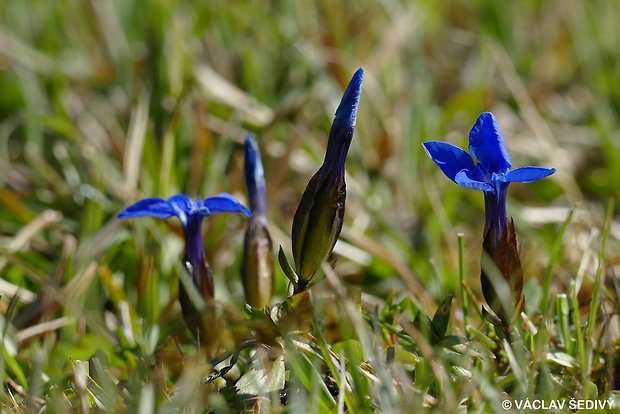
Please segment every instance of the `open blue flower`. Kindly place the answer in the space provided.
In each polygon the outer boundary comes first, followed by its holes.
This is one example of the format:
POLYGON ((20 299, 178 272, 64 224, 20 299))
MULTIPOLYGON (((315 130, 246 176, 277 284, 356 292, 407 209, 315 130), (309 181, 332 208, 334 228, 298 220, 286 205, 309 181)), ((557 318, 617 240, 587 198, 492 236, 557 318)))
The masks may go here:
POLYGON ((423 146, 429 156, 439 167, 447 177, 463 187, 484 191, 486 216, 486 229, 491 231, 498 236, 507 223, 506 202, 506 196, 508 187, 511 182, 519 182, 526 183, 536 181, 552 174, 557 170, 550 168, 528 166, 511 170, 511 161, 505 145, 501 131, 493 114, 485 111, 478 119, 472 128, 469 137, 469 149, 478 162, 476 163, 469 154, 462 149, 449 143, 434 141, 425 142, 423 146))
POLYGON ((507 190, 511 182, 532 182, 553 174, 556 169, 530 166, 522 167, 511 171, 511 162, 499 127, 493 114, 486 111, 478 118, 469 135, 469 149, 477 161, 461 148, 444 142, 430 141, 423 144, 428 155, 437 164, 447 177, 463 187, 484 191, 485 205, 485 224, 483 244, 483 250, 493 262, 509 288, 513 299, 512 303, 507 303, 498 292, 498 280, 483 267, 481 271, 481 282, 484 298, 505 326, 509 326, 512 316, 523 309, 525 302, 522 292, 523 284, 523 274, 518 252, 514 225, 512 221, 508 223, 506 204, 507 190))
MULTIPOLYGON (((201 231, 203 219, 213 214, 224 213, 241 213, 249 217, 252 213, 231 195, 226 193, 222 193, 206 199, 198 198, 192 199, 184 194, 178 194, 171 197, 166 200, 158 197, 145 198, 126 208, 119 213, 118 217, 122 219, 145 217, 155 217, 165 219, 175 216, 179 219, 183 227, 185 239, 185 252, 184 263, 194 285, 204 300, 208 301, 213 298, 214 290, 212 272, 205 258, 201 231)), ((204 331, 200 315, 183 286, 180 282, 179 289, 179 298, 186 323, 195 335, 199 335, 204 331)))
MULTIPOLYGON (((251 216, 250 211, 235 199, 231 194, 222 193, 212 197, 204 199, 198 198, 192 199, 184 194, 177 194, 165 200, 157 197, 145 198, 126 208, 119 213, 118 218, 125 219, 150 216, 165 219, 175 216, 179 218, 184 230, 186 245, 185 260, 193 269, 190 273, 197 287, 202 286, 197 271, 203 266, 204 258, 204 252, 201 233, 201 227, 203 219, 213 214, 229 212, 241 213, 247 216, 251 216)), ((213 295, 213 283, 210 277, 206 286, 213 295)))

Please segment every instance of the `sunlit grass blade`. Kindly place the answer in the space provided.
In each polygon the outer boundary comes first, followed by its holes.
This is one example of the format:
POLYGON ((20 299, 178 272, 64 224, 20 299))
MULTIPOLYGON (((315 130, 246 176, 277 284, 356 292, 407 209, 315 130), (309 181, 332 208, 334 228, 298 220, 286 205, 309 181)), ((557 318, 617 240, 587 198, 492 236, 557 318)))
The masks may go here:
POLYGON ((543 296, 541 308, 544 315, 547 315, 550 311, 548 308, 551 292, 551 285, 554 269, 561 256, 562 244, 567 229, 572 220, 575 209, 573 207, 569 212, 560 229, 555 240, 554 240, 548 264, 545 273, 543 281, 543 296))

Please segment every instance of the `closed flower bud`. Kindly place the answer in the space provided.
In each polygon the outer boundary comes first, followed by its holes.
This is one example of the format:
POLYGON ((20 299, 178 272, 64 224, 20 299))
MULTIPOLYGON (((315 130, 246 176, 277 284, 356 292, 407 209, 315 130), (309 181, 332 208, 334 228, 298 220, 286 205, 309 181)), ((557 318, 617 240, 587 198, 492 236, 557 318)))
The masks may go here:
POLYGON ((272 241, 267 227, 267 223, 259 219, 251 219, 248 224, 244 241, 244 250, 242 270, 242 277, 247 303, 256 308, 263 308, 270 304, 274 288, 274 258, 273 254, 272 241))
POLYGON ((325 158, 323 164, 312 178, 306 188, 294 217, 292 231, 292 246, 296 272, 299 278, 298 289, 303 290, 333 249, 342 228, 345 206, 346 191, 345 176, 345 161, 353 135, 363 78, 363 71, 360 67, 354 75, 345 92, 336 113, 330 132, 325 158))
POLYGON ((274 260, 272 242, 269 232, 266 214, 265 184, 262 163, 259 149, 251 134, 247 134, 245 145, 245 172, 252 216, 249 220, 245 235, 243 261, 241 270, 244 289, 247 303, 256 308, 263 308, 270 304, 274 289, 274 260))
POLYGON ((505 325, 512 320, 514 315, 524 309, 525 299, 522 293, 523 287, 523 273, 518 251, 514 223, 512 219, 497 236, 489 227, 484 237, 483 250, 491 260, 495 268, 491 269, 483 264, 481 271, 481 285, 484 298, 488 305, 505 325), (505 296, 500 293, 502 285, 507 286, 509 290, 505 296), (510 298, 510 302, 503 301, 504 298, 510 298), (494 279, 495 276, 503 279, 504 285, 500 279, 494 279))

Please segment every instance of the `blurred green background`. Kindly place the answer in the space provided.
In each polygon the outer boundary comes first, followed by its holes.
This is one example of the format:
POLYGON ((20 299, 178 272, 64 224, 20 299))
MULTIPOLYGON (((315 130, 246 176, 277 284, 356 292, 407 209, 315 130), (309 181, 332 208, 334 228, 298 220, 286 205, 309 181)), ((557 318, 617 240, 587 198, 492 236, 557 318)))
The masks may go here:
MULTIPOLYGON (((477 292, 483 217, 483 195, 452 184, 425 155, 421 142, 440 139, 466 148, 468 132, 481 111, 494 111, 504 133, 514 166, 537 165, 557 168, 554 177, 529 185, 513 185, 509 193, 509 215, 514 216, 521 245, 529 309, 537 309, 536 293, 560 226, 571 208, 576 208, 554 271, 553 290, 562 292, 575 277, 587 285, 595 267, 597 229, 602 226, 607 199, 620 190, 620 55, 618 51, 620 2, 563 0, 504 2, 476 0, 422 1, 163 1, 165 0, 5 1, 0 4, 0 240, 1 310, 4 315, 61 320, 57 336, 31 347, 22 339, 12 377, 38 369, 61 378, 73 360, 90 357, 97 349, 149 340, 150 325, 159 327, 154 343, 179 328, 179 311, 174 298, 183 246, 178 222, 147 219, 121 223, 114 217, 125 206, 145 196, 167 197, 178 192, 205 197, 225 190, 246 201, 241 149, 245 131, 254 131, 263 153, 272 237, 289 252, 291 219, 306 184, 321 163, 332 117, 346 83, 359 66, 366 70, 355 135, 347 161, 348 206, 335 269, 344 282, 380 299, 393 295, 413 295, 429 307, 458 288, 457 232, 465 234, 467 281, 477 292), (47 289, 42 305, 24 316, 24 308, 47 289), (20 288, 20 301, 10 301, 20 288)), ((240 309, 243 301, 238 265, 245 222, 238 216, 208 218, 205 234, 206 253, 215 273, 218 300, 240 309)), ((118 370, 130 370, 136 357, 119 351, 107 356, 133 362, 111 362, 118 370)), ((619 229, 612 223, 608 260, 617 261, 619 229)), ((285 277, 279 273, 277 302, 286 297, 285 277)))

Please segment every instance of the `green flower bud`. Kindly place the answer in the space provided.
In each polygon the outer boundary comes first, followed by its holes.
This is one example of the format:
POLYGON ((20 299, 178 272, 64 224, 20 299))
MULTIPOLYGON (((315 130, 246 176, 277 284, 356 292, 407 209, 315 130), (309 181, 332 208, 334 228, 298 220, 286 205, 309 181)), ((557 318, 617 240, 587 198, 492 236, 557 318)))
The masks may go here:
POLYGON ((345 92, 336 113, 330 132, 326 154, 323 164, 312 178, 306 188, 294 217, 292 231, 292 246, 296 272, 298 276, 298 290, 303 290, 333 249, 342 228, 345 206, 346 191, 345 176, 345 161, 353 135, 363 78, 363 71, 360 67, 354 75, 345 92))

